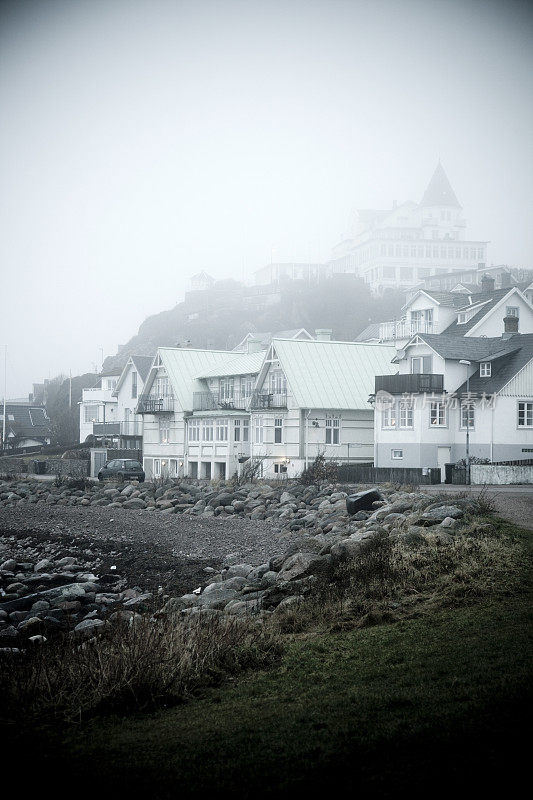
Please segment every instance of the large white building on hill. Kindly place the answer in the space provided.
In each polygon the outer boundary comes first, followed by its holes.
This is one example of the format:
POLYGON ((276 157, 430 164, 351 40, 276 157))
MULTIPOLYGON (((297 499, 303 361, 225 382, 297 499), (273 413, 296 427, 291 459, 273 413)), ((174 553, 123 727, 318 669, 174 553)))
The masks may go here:
POLYGON ((481 269, 486 266, 486 241, 471 240, 466 235, 466 224, 460 204, 442 166, 439 162, 420 203, 408 201, 387 210, 358 210, 350 228, 333 250, 330 266, 331 273, 355 273, 368 283, 377 294, 389 289, 407 288, 430 276, 473 268, 481 269))

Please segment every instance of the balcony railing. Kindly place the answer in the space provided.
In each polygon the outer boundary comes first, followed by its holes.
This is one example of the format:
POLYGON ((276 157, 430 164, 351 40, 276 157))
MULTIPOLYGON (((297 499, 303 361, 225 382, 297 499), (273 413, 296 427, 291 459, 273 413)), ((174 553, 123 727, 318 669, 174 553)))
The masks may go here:
POLYGON ((193 410, 198 411, 223 410, 244 410, 249 407, 250 399, 250 395, 242 394, 239 392, 235 391, 231 393, 221 394, 214 392, 195 392, 193 395, 193 410))
POLYGON ((169 413, 174 411, 174 398, 169 396, 161 398, 151 397, 140 397, 136 413, 141 414, 146 414, 169 413))
POLYGON ((94 422, 93 425, 93 432, 92 430, 94 436, 111 436, 118 435, 120 431, 120 424, 117 422, 94 422))
POLYGON ((392 340, 405 338, 409 338, 418 333, 423 333, 430 334, 435 332, 435 327, 433 322, 427 321, 415 321, 401 320, 399 321, 393 321, 380 324, 379 335, 380 339, 387 340, 392 340))
POLYGON ((287 393, 286 389, 281 391, 268 393, 262 392, 254 392, 252 396, 251 407, 252 409, 287 408, 287 393))
POLYGON ((433 374, 417 373, 413 374, 384 375, 375 377, 375 392, 382 391, 392 394, 398 394, 439 393, 443 394, 444 388, 444 378, 443 374, 433 374))
POLYGON ((142 436, 142 421, 138 420, 129 420, 120 422, 120 436, 142 436))

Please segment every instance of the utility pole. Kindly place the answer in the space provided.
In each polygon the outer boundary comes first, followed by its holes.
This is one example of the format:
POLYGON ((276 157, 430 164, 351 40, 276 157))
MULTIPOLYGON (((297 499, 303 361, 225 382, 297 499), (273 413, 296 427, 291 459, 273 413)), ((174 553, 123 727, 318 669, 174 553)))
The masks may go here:
POLYGON ((69 370, 69 411, 73 410, 72 409, 72 379, 71 370, 69 370))
POLYGON ((3 347, 5 348, 4 357, 4 391, 3 414, 2 439, 2 453, 5 449, 6 437, 6 406, 7 384, 7 344, 3 347))

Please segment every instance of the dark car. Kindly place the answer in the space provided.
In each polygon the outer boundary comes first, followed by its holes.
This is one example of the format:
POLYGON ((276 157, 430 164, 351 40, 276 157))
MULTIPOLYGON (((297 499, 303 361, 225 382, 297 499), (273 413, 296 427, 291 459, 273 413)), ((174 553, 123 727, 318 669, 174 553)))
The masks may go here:
POLYGON ((101 468, 98 474, 98 480, 102 481, 107 478, 118 480, 120 482, 127 480, 137 480, 141 482, 145 481, 145 473, 140 462, 132 459, 116 459, 108 462, 101 468))

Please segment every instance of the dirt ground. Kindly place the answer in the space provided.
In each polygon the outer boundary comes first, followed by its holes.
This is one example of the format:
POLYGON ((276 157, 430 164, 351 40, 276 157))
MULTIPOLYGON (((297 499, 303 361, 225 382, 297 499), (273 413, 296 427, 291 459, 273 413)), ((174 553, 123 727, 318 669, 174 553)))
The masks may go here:
POLYGON ((125 578, 128 586, 138 586, 146 591, 157 592, 160 586, 166 595, 189 592, 207 581, 206 567, 220 568, 226 563, 248 563, 255 566, 284 551, 290 542, 285 539, 281 543, 277 529, 271 522, 232 517, 201 518, 173 514, 167 515, 126 509, 26 506, 22 508, 0 509, 0 561, 12 557, 22 560, 29 559, 34 550, 40 557, 57 558, 73 556, 99 575, 110 573, 112 566, 114 576, 125 578))

